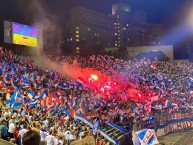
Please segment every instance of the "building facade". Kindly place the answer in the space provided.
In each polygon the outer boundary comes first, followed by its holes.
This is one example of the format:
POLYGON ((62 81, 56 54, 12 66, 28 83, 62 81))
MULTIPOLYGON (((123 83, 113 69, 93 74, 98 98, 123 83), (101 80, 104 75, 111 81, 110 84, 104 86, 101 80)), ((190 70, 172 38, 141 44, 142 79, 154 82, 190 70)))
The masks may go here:
MULTIPOLYGON (((128 53, 128 56, 131 57, 136 57, 139 53, 146 52, 157 51, 161 51, 171 60, 169 61, 173 61, 174 59, 174 54, 173 45, 162 45, 158 46, 145 46, 127 47, 126 49, 128 53)), ((108 52, 114 52, 118 50, 120 48, 116 47, 112 47, 114 48, 105 48, 105 51, 108 52)))
POLYGON ((65 30, 64 35, 64 47, 67 46, 72 49, 73 52, 79 53, 81 52, 86 54, 91 52, 96 53, 101 51, 105 48, 116 47, 123 47, 142 46, 163 45, 160 41, 161 35, 163 30, 162 26, 157 24, 147 23, 147 18, 146 13, 140 12, 130 12, 130 5, 119 3, 112 5, 112 14, 110 15, 105 14, 81 7, 77 7, 73 8, 69 11, 68 18, 66 22, 65 30))
POLYGON ((114 46, 116 47, 120 47, 121 45, 121 40, 122 42, 121 35, 122 31, 125 26, 129 23, 129 18, 131 17, 130 13, 130 9, 129 5, 121 3, 117 3, 119 4, 113 4, 112 7, 112 14, 114 22, 114 46))
POLYGON ((77 53, 81 50, 79 49, 84 49, 85 51, 89 51, 89 50, 97 52, 101 50, 98 49, 104 49, 102 48, 113 46, 113 20, 112 16, 100 13, 95 11, 80 7, 76 7, 72 9, 71 10, 69 15, 70 25, 70 30, 71 38, 70 38, 77 53))
POLYGON ((163 30, 162 26, 157 24, 147 23, 147 18, 146 14, 147 13, 135 11, 137 12, 131 12, 130 10, 130 6, 122 3, 117 3, 119 4, 114 4, 112 7, 112 14, 114 22, 114 46, 116 47, 125 46, 123 47, 130 46, 142 46, 157 45, 161 45, 160 38, 163 31, 163 30))
POLYGON ((141 24, 137 24, 139 25, 134 24, 130 24, 124 28, 124 31, 122 40, 125 41, 122 43, 126 43, 126 46, 152 46, 163 45, 160 41, 163 31, 163 29, 161 25, 148 23, 143 23, 141 24))

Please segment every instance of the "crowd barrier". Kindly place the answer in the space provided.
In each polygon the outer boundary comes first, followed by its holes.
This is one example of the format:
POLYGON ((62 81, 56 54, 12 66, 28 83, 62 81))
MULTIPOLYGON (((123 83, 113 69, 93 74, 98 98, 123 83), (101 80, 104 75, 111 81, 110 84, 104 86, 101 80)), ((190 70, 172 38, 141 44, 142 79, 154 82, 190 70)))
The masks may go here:
POLYGON ((127 134, 128 134, 128 131, 125 129, 112 122, 108 122, 109 125, 116 128, 117 129, 127 134))
POLYGON ((189 130, 193 129, 193 118, 182 118, 184 119, 171 120, 162 125, 158 125, 156 129, 156 132, 157 136, 161 136, 176 132, 187 130, 189 130))
POLYGON ((193 113, 189 110, 188 112, 184 112, 180 113, 178 110, 178 112, 168 113, 157 113, 157 114, 154 119, 154 128, 156 131, 157 136, 161 136, 169 134, 176 132, 185 131, 185 130, 189 130, 193 129, 193 113))
MULTIPOLYGON (((118 140, 116 140, 112 138, 107 134, 99 128, 98 129, 99 131, 101 135, 102 135, 111 142, 115 144, 116 145, 118 145, 118 140)), ((95 124, 93 124, 88 120, 84 118, 77 115, 75 115, 75 119, 77 119, 85 123, 86 124, 88 124, 92 129, 94 125, 95 124)))

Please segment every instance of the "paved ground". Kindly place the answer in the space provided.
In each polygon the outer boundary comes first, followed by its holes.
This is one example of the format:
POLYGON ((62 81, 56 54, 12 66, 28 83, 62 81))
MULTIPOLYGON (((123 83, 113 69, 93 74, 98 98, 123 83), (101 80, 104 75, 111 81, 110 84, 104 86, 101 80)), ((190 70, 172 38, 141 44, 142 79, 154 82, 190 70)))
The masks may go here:
POLYGON ((0 139, 0 145, 15 145, 11 143, 10 143, 0 139))
POLYGON ((166 136, 160 137, 158 137, 158 141, 161 143, 158 145, 193 145, 193 131, 188 131, 184 132, 174 133, 166 136))

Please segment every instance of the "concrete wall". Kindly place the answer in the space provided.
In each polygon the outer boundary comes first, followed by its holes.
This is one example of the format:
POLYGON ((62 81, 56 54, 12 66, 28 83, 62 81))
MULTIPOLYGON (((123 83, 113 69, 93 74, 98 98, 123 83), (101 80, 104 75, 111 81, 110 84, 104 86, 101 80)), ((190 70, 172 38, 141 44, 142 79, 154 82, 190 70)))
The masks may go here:
POLYGON ((165 45, 161 46, 143 46, 139 47, 141 46, 137 47, 127 47, 128 54, 131 56, 135 56, 140 53, 142 52, 157 51, 162 51, 165 55, 166 53, 166 56, 170 58, 171 61, 175 60, 174 59, 173 49, 173 45, 165 45))
MULTIPOLYGON (((157 51, 162 51, 165 55, 166 53, 166 56, 170 58, 170 61, 173 61, 174 59, 173 49, 173 45, 165 45, 161 46, 147 46, 131 47, 127 47, 127 49, 129 56, 135 57, 138 54, 142 52, 157 51)), ((107 52, 112 51, 117 51, 118 49, 118 47, 115 47, 111 48, 105 48, 106 53, 107 52)))

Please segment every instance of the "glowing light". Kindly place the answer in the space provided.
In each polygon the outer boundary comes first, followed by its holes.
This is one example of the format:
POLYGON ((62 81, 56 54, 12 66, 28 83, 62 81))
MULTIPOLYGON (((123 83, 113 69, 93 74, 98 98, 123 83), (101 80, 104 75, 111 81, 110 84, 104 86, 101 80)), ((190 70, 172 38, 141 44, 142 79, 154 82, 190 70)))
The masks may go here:
POLYGON ((94 80, 98 80, 98 76, 94 74, 93 75, 92 73, 90 77, 94 80))

